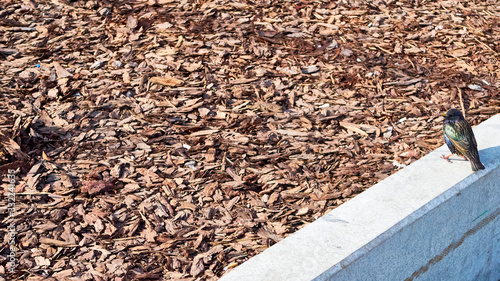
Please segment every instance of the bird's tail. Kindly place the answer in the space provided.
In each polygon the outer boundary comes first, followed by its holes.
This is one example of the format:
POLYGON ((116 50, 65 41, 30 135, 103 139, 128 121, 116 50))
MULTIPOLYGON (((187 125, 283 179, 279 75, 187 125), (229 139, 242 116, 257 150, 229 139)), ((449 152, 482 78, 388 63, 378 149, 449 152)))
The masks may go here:
POLYGON ((485 169, 484 165, 481 163, 479 155, 477 148, 474 147, 474 149, 471 149, 465 153, 465 156, 470 163, 471 163, 471 167, 474 172, 479 170, 481 169, 485 169))
POLYGON ((481 163, 479 159, 475 160, 476 159, 472 160, 471 158, 470 164, 471 162, 471 167, 473 171, 477 171, 481 169, 485 169, 484 165, 481 163))

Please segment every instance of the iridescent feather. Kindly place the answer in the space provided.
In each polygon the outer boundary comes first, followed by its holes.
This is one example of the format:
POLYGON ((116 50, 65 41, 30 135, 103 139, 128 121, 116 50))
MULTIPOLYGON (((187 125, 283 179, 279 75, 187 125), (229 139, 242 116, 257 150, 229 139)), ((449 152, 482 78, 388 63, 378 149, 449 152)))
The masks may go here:
POLYGON ((460 111, 456 109, 451 109, 446 113, 443 128, 444 138, 447 145, 452 153, 464 157, 471 162, 471 166, 473 171, 485 168, 480 161, 479 154, 477 148, 477 144, 471 127, 465 119, 460 111))

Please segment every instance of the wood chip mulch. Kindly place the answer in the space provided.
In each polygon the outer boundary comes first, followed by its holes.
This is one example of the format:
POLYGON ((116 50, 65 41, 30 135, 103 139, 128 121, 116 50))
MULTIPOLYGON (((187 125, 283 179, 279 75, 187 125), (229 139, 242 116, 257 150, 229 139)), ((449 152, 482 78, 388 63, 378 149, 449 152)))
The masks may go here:
POLYGON ((4 174, 16 168, 16 216, 8 216, 8 178, 4 176, 0 210, 0 280, 216 280, 223 274, 442 144, 442 113, 453 107, 465 109, 469 122, 475 125, 499 112, 500 4, 496 1, 298 1, 158 0, 140 1, 70 0, 4 0, 0 5, 0 168, 4 174), (8 228, 15 224, 16 269, 10 272, 8 228))

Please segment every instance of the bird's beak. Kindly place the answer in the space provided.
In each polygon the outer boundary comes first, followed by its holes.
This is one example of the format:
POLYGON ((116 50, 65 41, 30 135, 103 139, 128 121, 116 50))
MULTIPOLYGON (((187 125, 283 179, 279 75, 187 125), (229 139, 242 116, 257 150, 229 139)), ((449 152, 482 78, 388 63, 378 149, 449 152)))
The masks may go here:
POLYGON ((442 116, 447 116, 447 114, 445 113, 443 113, 442 116))

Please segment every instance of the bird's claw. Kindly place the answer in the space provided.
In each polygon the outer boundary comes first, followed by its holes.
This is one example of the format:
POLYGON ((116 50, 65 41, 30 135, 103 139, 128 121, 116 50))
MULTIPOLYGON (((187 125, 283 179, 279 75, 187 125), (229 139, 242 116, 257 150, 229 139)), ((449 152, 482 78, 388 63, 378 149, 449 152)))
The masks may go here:
POLYGON ((440 158, 447 160, 450 164, 451 162, 449 158, 451 155, 447 156, 446 157, 443 153, 440 158))

